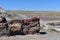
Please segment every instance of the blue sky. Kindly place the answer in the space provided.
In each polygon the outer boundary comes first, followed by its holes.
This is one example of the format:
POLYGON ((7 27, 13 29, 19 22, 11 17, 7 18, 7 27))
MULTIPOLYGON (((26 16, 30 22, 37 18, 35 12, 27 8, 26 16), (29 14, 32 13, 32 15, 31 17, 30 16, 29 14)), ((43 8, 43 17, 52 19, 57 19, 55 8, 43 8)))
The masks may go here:
POLYGON ((6 9, 7 10, 38 10, 49 11, 47 10, 54 11, 60 11, 60 0, 0 0, 0 6, 6 9))

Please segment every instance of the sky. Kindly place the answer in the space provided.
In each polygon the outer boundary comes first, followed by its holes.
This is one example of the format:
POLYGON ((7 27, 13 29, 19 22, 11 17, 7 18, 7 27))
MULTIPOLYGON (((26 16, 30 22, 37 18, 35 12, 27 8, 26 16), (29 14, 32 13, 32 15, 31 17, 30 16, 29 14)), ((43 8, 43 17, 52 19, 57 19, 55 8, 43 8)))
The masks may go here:
POLYGON ((2 7, 7 10, 36 10, 49 11, 60 11, 60 0, 0 0, 0 7, 2 7))

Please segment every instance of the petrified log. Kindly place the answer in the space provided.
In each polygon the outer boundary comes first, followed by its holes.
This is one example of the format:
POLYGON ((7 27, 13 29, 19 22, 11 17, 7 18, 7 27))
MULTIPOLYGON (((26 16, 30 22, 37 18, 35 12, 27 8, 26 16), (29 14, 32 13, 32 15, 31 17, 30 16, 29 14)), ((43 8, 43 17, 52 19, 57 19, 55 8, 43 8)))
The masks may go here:
POLYGON ((21 23, 19 23, 15 21, 11 24, 8 24, 8 28, 10 35, 16 35, 17 33, 17 35, 22 33, 22 30, 21 23))
POLYGON ((7 26, 7 21, 5 17, 0 16, 0 30, 6 28, 7 26))
POLYGON ((5 17, 0 16, 0 23, 6 23, 7 21, 5 17))
POLYGON ((0 29, 3 29, 7 27, 7 23, 0 23, 0 29))
POLYGON ((24 35, 29 34, 29 28, 25 28, 24 27, 23 32, 24 35))
POLYGON ((33 17, 34 18, 24 20, 22 27, 23 29, 23 34, 34 34, 39 32, 40 28, 39 18, 33 17), (27 23, 28 23, 28 24, 27 25, 27 23))
POLYGON ((32 34, 39 33, 40 29, 39 24, 34 27, 30 27, 29 30, 29 34, 32 34))
POLYGON ((8 32, 5 31, 7 31, 7 27, 8 27, 7 21, 5 17, 0 16, 0 35, 8 32))
POLYGON ((29 34, 33 34, 38 33, 40 29, 40 25, 39 20, 41 18, 34 17, 33 18, 20 20, 13 20, 8 23, 8 29, 11 35, 20 34, 25 34, 23 35, 29 34))

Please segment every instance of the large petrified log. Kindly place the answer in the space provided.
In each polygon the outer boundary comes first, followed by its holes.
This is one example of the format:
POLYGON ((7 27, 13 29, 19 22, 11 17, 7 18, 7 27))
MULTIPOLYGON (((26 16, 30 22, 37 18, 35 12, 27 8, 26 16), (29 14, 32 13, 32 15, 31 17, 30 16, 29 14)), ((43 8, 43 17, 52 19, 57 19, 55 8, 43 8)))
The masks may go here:
POLYGON ((40 29, 40 25, 39 20, 41 18, 36 17, 32 17, 32 18, 20 20, 13 20, 8 23, 8 29, 10 33, 10 35, 21 34, 25 34, 23 35, 29 34, 33 34, 38 33, 40 29))

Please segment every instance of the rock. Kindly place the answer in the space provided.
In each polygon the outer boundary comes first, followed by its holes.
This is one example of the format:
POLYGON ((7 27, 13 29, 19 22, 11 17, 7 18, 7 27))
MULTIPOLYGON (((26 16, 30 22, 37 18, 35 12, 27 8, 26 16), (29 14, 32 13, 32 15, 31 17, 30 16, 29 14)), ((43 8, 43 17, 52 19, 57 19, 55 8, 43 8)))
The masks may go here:
POLYGON ((19 20, 21 19, 17 20, 13 20, 9 22, 8 23, 8 29, 10 33, 10 35, 22 34, 26 35, 27 34, 32 34, 39 33, 40 29, 40 27, 39 18, 34 17, 34 18, 27 19, 19 20))
POLYGON ((22 27, 23 28, 23 32, 24 34, 35 34, 35 33, 39 33, 40 30, 40 23, 39 23, 39 18, 34 17, 30 19, 27 19, 27 21, 24 20, 23 26, 22 27), (26 25, 24 26, 24 25, 26 25), (29 21, 28 20, 29 20, 29 21), (24 24, 25 23, 25 24, 24 24))
POLYGON ((28 28, 24 28, 23 31, 24 36, 25 35, 29 33, 29 29, 28 28))
POLYGON ((21 34, 22 30, 21 25, 22 24, 17 21, 13 21, 15 22, 11 21, 13 22, 8 24, 8 28, 10 35, 12 35, 21 34))
POLYGON ((6 32, 8 26, 7 25, 7 19, 6 21, 5 17, 0 16, 0 35, 2 35, 8 32, 6 32))

